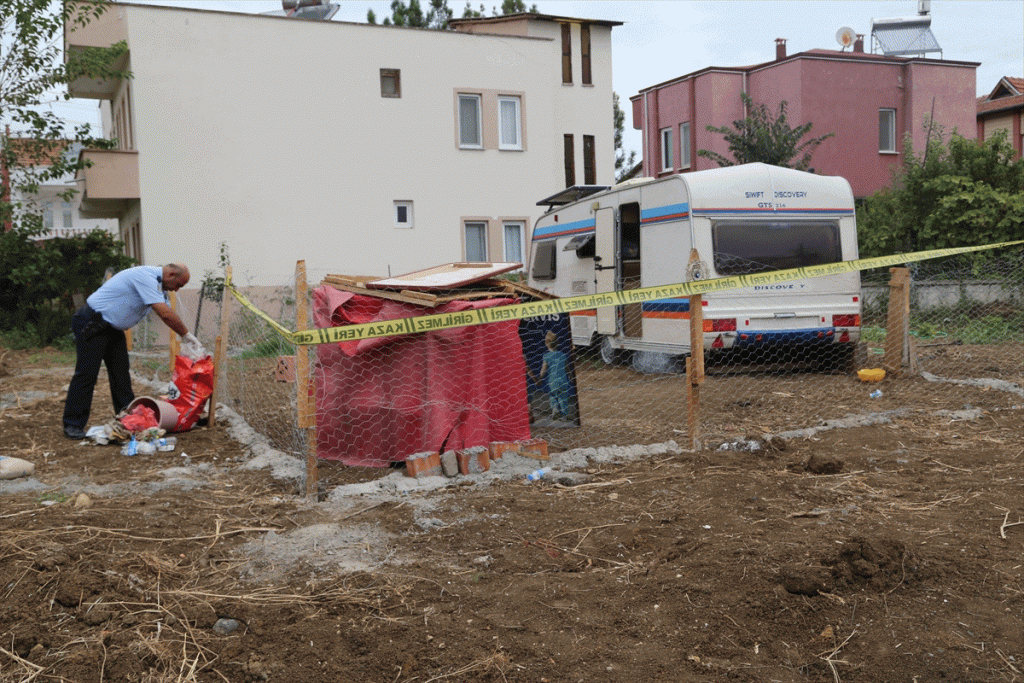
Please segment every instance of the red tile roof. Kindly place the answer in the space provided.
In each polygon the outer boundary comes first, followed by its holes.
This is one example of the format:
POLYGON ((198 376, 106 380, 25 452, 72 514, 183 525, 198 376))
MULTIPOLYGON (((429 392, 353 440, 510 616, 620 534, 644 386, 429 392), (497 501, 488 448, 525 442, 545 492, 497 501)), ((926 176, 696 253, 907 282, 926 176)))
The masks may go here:
POLYGON ((15 165, 20 167, 39 166, 50 166, 53 161, 64 153, 69 144, 68 140, 57 140, 41 141, 29 138, 9 138, 8 143, 16 154, 15 165))
POLYGON ((977 114, 981 114, 1009 109, 1024 108, 1024 78, 1020 78, 1005 76, 997 84, 990 93, 977 99, 977 114))

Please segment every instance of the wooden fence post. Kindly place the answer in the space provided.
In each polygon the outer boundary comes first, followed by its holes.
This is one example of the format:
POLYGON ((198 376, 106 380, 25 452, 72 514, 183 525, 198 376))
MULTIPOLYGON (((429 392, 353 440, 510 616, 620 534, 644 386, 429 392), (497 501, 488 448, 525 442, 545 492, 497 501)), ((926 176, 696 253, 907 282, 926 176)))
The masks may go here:
POLYGON ((886 371, 894 375, 902 374, 905 362, 910 361, 909 339, 910 295, 910 268, 902 267, 889 268, 892 278, 889 283, 889 292, 884 359, 883 363, 886 371))
MULTIPOLYGON (((226 380, 226 347, 228 340, 230 317, 230 304, 234 297, 225 286, 221 291, 221 303, 219 327, 219 333, 216 338, 214 353, 214 371, 212 391, 210 399, 208 422, 208 427, 212 428, 215 423, 216 403, 219 397, 218 387, 226 380)), ((231 265, 226 265, 225 270, 225 283, 231 283, 231 265)))
MULTIPOLYGON (((703 313, 703 295, 694 295, 689 298, 690 354, 686 359, 687 403, 687 431, 691 446, 694 450, 698 450, 700 446, 699 413, 699 402, 700 386, 704 380, 703 313)), ((700 261, 699 254, 696 249, 692 249, 689 259, 691 263, 700 261)))
MULTIPOLYGON (((297 425, 300 430, 305 430, 307 439, 306 486, 306 496, 312 502, 318 501, 318 458, 315 399, 313 394, 314 386, 311 377, 308 346, 299 344, 296 348, 295 380, 296 386, 297 425)), ((296 265, 295 280, 296 331, 308 330, 306 266, 304 260, 299 260, 296 265)))
MULTIPOLYGON (((173 330, 169 330, 169 370, 172 376, 174 371, 175 361, 180 352, 180 339, 177 334, 173 330)), ((171 309, 177 312, 177 293, 172 290, 169 294, 169 304, 171 309)))

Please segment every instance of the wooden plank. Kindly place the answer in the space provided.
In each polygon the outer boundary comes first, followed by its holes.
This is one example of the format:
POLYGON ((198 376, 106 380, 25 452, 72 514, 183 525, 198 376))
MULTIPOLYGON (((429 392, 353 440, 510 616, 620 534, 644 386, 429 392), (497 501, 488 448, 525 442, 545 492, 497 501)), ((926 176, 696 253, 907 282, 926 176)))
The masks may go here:
POLYGON ((510 300, 516 296, 514 293, 489 291, 467 291, 455 293, 450 295, 437 297, 437 303, 438 305, 454 301, 465 300, 471 300, 497 298, 508 298, 510 300))
POLYGON ((456 262, 428 268, 397 276, 380 279, 366 283, 369 288, 403 289, 449 290, 500 274, 521 268, 523 264, 508 262, 456 262))
POLYGON ((408 303, 421 306, 434 307, 438 305, 437 298, 433 295, 420 292, 404 291, 400 292, 381 290, 370 290, 355 282, 338 279, 334 276, 328 275, 322 280, 322 284, 330 285, 340 290, 368 296, 408 303))
POLYGON ((514 281, 495 278, 491 278, 481 281, 477 284, 498 289, 503 289, 508 292, 513 292, 533 299, 550 300, 559 298, 557 295, 530 287, 524 284, 514 281))

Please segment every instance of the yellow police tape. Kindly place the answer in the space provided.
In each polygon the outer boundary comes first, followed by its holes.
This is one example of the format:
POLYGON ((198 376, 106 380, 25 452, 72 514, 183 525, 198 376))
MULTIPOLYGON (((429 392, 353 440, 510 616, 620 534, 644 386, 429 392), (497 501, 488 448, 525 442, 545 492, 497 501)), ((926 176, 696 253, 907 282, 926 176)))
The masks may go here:
POLYGON ((865 259, 860 259, 799 268, 673 284, 469 310, 453 313, 444 313, 339 327, 292 331, 285 328, 256 307, 228 281, 224 284, 241 304, 263 319, 278 333, 293 344, 310 345, 401 335, 521 319, 535 316, 568 313, 605 307, 711 293, 751 286, 784 283, 807 278, 820 277, 914 262, 971 252, 1024 244, 1023 240, 978 246, 932 250, 865 259))

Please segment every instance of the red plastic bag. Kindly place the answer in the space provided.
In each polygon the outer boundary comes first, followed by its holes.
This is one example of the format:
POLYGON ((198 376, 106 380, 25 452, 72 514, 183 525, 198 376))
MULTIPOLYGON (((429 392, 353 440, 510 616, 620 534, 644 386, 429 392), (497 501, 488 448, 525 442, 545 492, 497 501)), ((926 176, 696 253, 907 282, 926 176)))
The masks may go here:
POLYGON ((155 412, 147 406, 142 405, 138 405, 119 421, 130 432, 137 433, 153 427, 158 427, 158 422, 155 412))
POLYGON ((180 355, 175 358, 173 381, 181 394, 169 403, 178 411, 179 417, 177 423, 170 431, 177 432, 190 430, 200 418, 207 401, 212 394, 214 377, 214 366, 211 356, 195 361, 180 355))

